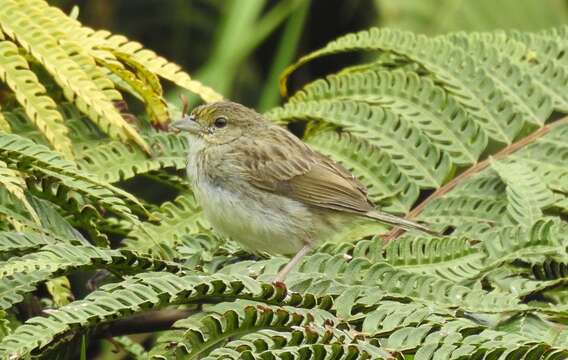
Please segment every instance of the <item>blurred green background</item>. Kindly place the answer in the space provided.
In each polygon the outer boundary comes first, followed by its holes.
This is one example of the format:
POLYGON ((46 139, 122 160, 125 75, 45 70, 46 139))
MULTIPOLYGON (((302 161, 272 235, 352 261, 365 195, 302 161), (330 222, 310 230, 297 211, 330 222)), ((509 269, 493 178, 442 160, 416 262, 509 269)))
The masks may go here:
MULTIPOLYGON (((114 33, 125 35, 179 64, 193 76, 211 86, 228 98, 262 110, 278 105, 281 101, 278 91, 278 74, 289 64, 300 55, 317 48, 340 35, 375 26, 395 27, 432 35, 459 30, 478 31, 497 29, 537 30, 568 23, 568 0, 312 0, 50 0, 69 14, 75 5, 79 7, 79 21, 96 29, 107 29, 114 33)), ((315 62, 301 69, 292 79, 292 89, 296 89, 306 82, 357 61, 357 54, 315 62)), ((167 98, 177 102, 177 93, 170 91, 167 98)))

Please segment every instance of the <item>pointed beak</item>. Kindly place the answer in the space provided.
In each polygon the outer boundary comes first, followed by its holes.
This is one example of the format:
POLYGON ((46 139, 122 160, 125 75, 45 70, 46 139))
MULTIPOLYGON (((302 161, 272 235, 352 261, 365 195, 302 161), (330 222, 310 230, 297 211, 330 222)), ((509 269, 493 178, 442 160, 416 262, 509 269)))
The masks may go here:
POLYGON ((178 121, 174 122, 170 124, 170 130, 179 131, 186 131, 193 134, 200 134, 202 131, 201 126, 195 121, 195 117, 193 116, 185 116, 184 118, 178 121))

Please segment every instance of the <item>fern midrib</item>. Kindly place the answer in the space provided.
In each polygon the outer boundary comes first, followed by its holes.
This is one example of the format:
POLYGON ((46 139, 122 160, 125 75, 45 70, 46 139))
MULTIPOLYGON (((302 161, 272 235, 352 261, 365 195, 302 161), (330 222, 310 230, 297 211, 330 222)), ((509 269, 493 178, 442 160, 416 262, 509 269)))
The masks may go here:
MULTIPOLYGON (((481 251, 478 251, 467 254, 457 256, 450 259, 446 259, 438 261, 433 261, 421 263, 413 264, 406 264, 404 265, 388 259, 385 260, 395 268, 406 270, 412 272, 418 272, 431 273, 441 269, 439 267, 445 268, 458 267, 468 264, 482 260, 486 257, 481 251)), ((420 261, 416 259, 410 258, 411 260, 420 261)), ((406 258, 405 261, 409 261, 406 258)), ((481 265, 481 261, 479 262, 481 265)))

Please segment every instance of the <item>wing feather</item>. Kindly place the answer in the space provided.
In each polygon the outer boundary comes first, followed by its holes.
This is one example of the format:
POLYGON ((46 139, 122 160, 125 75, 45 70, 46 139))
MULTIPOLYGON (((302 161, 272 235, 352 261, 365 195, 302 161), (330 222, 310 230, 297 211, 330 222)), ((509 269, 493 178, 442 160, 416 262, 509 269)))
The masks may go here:
POLYGON ((253 155, 253 161, 247 161, 249 180, 252 185, 258 188, 295 199, 310 206, 363 214, 374 209, 373 205, 367 197, 366 188, 347 170, 329 158, 313 150, 293 135, 283 129, 276 127, 269 127, 262 136, 258 136, 250 143, 249 155, 253 155))

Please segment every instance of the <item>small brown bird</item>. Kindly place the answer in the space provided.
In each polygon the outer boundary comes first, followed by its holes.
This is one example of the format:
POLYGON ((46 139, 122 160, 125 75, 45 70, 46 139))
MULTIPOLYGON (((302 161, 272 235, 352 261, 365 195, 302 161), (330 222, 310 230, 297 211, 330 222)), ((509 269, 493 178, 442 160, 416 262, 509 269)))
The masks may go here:
POLYGON ((190 115, 172 124, 172 128, 186 132, 189 137, 189 149, 187 171, 197 198, 207 219, 216 231, 240 243, 246 248, 255 252, 266 252, 274 254, 294 255, 292 259, 278 274, 275 281, 281 282, 302 257, 319 241, 327 238, 344 226, 360 218, 366 218, 407 229, 414 229, 433 234, 427 227, 377 210, 367 196, 367 189, 349 171, 329 158, 317 152, 286 130, 270 122, 254 110, 233 102, 218 102, 197 107, 190 115))

